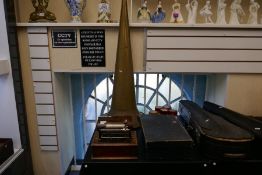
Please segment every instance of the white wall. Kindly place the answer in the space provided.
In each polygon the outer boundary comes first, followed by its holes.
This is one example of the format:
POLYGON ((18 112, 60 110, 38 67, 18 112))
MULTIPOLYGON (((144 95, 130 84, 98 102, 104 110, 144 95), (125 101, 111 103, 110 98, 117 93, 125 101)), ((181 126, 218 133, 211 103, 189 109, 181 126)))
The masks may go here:
MULTIPOLYGON (((14 148, 21 148, 21 144, 18 123, 17 112, 15 99, 13 83, 13 78, 10 70, 10 73, 6 75, 0 75, 0 138, 13 138, 14 148)), ((10 58, 8 42, 7 36, 6 25, 4 9, 3 1, 1 0, 0 3, 0 39, 0 59, 6 59, 10 61, 10 58)), ((10 68, 11 70, 11 67, 9 63, 10 68)))
POLYGON ((227 75, 225 74, 209 74, 207 78, 207 83, 206 96, 205 100, 218 104, 222 106, 226 105, 225 104, 226 98, 227 80, 227 75))

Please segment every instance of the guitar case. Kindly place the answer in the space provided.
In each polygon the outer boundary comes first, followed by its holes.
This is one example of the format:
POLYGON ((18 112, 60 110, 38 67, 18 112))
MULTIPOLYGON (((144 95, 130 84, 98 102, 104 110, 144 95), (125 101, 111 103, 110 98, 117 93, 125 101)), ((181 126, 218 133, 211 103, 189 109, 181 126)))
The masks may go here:
POLYGON ((229 121, 247 130, 253 134, 255 138, 255 140, 252 151, 252 155, 255 157, 262 157, 262 153, 261 149, 262 145, 262 120, 259 120, 258 117, 256 118, 253 116, 244 115, 242 114, 227 108, 221 106, 211 102, 205 101, 203 105, 203 109, 220 116, 229 121))
POLYGON ((191 101, 187 100, 181 100, 179 104, 179 112, 180 118, 183 122, 188 131, 194 140, 195 144, 198 148, 201 154, 209 158, 216 159, 244 159, 250 156, 250 152, 249 151, 251 147, 254 140, 254 136, 249 131, 245 130, 238 126, 226 120, 221 117, 204 110, 197 104, 191 101))

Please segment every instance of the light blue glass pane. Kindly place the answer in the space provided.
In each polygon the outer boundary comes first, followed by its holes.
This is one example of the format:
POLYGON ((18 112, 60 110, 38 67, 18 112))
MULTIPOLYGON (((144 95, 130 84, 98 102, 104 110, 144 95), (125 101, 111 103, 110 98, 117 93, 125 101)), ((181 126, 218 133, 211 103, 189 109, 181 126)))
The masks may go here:
POLYGON ((166 97, 168 100, 169 90, 169 80, 170 79, 166 78, 163 83, 160 87, 159 89, 159 93, 160 93, 166 97))
POLYGON ((105 78, 97 87, 96 90, 96 97, 101 100, 104 101, 106 101, 107 97, 107 89, 106 91, 107 87, 107 83, 105 78))
POLYGON ((102 114, 105 114, 109 112, 107 108, 107 106, 104 111, 103 110, 102 114))
POLYGON ((138 111, 144 113, 144 106, 140 105, 137 105, 137 107, 138 111))
POLYGON ((150 89, 146 89, 146 104, 147 104, 149 100, 150 100, 153 95, 154 91, 150 89))
POLYGON ((175 83, 171 82, 171 101, 181 96, 181 90, 180 89, 175 83))
POLYGON ((157 87, 157 74, 147 74, 147 79, 146 86, 151 87, 154 89, 157 87))
POLYGON ((151 111, 147 108, 145 108, 145 114, 149 114, 149 111, 151 111))
POLYGON ((138 84, 136 83, 137 79, 137 74, 134 74, 134 85, 138 84))
POLYGON ((177 101, 171 104, 171 108, 175 110, 178 110, 179 105, 179 101, 177 101))
POLYGON ((92 136, 96 126, 96 122, 94 122, 86 121, 86 140, 87 144, 89 144, 91 140, 92 136))
POLYGON ((93 98, 89 98, 87 103, 86 108, 84 112, 85 112, 85 116, 87 120, 96 120, 95 107, 95 100, 93 98))
POLYGON ((158 106, 163 106, 167 104, 165 100, 160 96, 158 98, 158 106))
POLYGON ((108 79, 109 85, 109 96, 111 96, 113 91, 113 85, 111 81, 109 80, 108 79))
POLYGON ((144 104, 144 100, 146 97, 145 98, 144 88, 138 88, 139 92, 138 101, 138 103, 144 104))
POLYGON ((149 105, 149 106, 153 111, 155 108, 155 106, 157 106, 156 100, 156 96, 155 95, 149 105))
POLYGON ((97 101, 97 116, 100 116, 103 105, 101 102, 97 101))
POLYGON ((144 85, 144 83, 145 75, 143 74, 139 74, 139 85, 144 85))

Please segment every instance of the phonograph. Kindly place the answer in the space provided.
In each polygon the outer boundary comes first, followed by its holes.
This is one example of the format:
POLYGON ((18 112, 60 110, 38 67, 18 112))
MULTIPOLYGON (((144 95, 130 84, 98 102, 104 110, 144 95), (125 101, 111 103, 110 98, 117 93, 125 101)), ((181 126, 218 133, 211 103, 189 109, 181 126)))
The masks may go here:
POLYGON ((130 34, 128 16, 127 5, 127 1, 123 0, 121 9, 120 22, 119 32, 118 37, 118 41, 117 54, 115 68, 114 83, 112 101, 111 108, 109 112, 106 117, 99 117, 97 124, 91 143, 92 155, 92 159, 137 159, 138 155, 137 154, 138 146, 137 139, 136 128, 140 127, 139 117, 139 113, 136 106, 134 84, 132 55, 131 51, 130 34))

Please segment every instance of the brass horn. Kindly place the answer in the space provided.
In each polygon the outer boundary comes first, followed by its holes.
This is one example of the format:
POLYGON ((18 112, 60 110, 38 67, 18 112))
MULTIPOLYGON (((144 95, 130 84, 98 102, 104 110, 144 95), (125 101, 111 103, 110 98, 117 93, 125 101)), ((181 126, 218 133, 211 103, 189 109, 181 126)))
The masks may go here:
POLYGON ((126 117, 126 118, 130 117, 132 121, 127 121, 133 126, 131 127, 136 128, 140 126, 140 122, 138 121, 139 113, 136 105, 135 94, 134 81, 133 64, 131 47, 129 23, 127 5, 127 0, 122 0, 122 3, 120 19, 120 24, 118 38, 117 54, 116 56, 115 71, 113 91, 112 98, 112 103, 111 108, 108 114, 114 117, 126 117))

